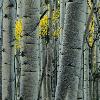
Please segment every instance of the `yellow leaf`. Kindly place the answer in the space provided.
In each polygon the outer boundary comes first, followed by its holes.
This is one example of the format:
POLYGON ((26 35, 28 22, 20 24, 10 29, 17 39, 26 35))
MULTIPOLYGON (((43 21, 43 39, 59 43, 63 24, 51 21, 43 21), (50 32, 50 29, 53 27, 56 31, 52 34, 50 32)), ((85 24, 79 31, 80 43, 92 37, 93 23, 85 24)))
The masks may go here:
POLYGON ((22 18, 18 19, 17 18, 15 25, 15 36, 16 40, 15 44, 16 48, 20 48, 20 42, 22 30, 22 18))

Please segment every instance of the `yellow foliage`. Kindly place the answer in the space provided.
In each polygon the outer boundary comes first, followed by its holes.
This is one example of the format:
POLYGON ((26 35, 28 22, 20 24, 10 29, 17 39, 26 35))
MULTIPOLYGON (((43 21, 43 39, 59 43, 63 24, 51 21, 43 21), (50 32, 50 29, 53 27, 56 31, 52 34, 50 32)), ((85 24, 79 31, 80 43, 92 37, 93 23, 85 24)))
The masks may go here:
MULTIPOLYGON (((48 33, 48 16, 46 14, 40 21, 39 26, 40 30, 39 34, 41 37, 45 37, 48 33)), ((53 10, 52 21, 54 23, 59 19, 60 15, 60 11, 58 10, 54 11, 53 10)), ((60 29, 58 29, 56 30, 52 33, 52 36, 57 37, 59 36, 59 33, 56 32, 60 32, 58 30, 60 29)))
POLYGON ((91 7, 92 9, 93 2, 92 4, 91 0, 87 0, 88 8, 89 11, 90 9, 91 7))
MULTIPOLYGON (((90 47, 92 47, 94 40, 94 31, 95 25, 94 20, 94 16, 92 16, 92 19, 89 26, 89 31, 88 42, 90 47)), ((88 0, 88 11, 90 14, 92 6, 91 0, 88 0)))
POLYGON ((58 37, 60 34, 60 28, 59 28, 53 32, 52 35, 54 37, 58 37))
POLYGON ((89 29, 90 33, 94 33, 94 16, 92 16, 92 18, 91 22, 89 26, 89 29))
MULTIPOLYGON (((95 25, 94 20, 94 16, 92 16, 92 20, 89 26, 89 32, 90 32, 88 40, 90 46, 92 46, 94 39, 94 33, 95 25)), ((100 1, 97 5, 98 9, 98 13, 100 14, 100 1)), ((91 0, 88 0, 89 6, 92 7, 92 5, 91 0)), ((91 9, 89 7, 88 10, 89 14, 91 11, 91 9)), ((99 18, 99 20, 100 20, 100 19, 99 18)))
POLYGON ((53 11, 52 21, 55 22, 59 19, 60 15, 60 10, 55 10, 57 11, 53 11))
POLYGON ((91 33, 90 32, 88 40, 90 48, 91 47, 92 47, 94 39, 94 35, 95 34, 91 33))
POLYGON ((41 31, 39 34, 39 35, 45 37, 43 36, 47 35, 48 25, 48 16, 46 15, 40 20, 39 27, 41 31))
POLYGON ((48 16, 46 14, 41 20, 39 25, 42 27, 48 24, 48 16))
POLYGON ((20 42, 22 30, 22 18, 21 18, 17 20, 16 19, 15 28, 15 36, 16 40, 15 44, 16 48, 20 48, 20 42))

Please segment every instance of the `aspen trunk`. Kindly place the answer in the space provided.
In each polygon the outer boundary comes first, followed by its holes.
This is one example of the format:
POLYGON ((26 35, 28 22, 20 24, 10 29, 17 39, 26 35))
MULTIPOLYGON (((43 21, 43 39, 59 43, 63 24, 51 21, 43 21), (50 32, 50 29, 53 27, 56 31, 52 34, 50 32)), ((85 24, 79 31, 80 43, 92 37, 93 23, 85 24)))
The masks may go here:
POLYGON ((48 33, 49 41, 48 41, 46 49, 47 49, 47 58, 46 71, 46 91, 47 95, 46 100, 52 100, 51 95, 52 91, 51 93, 51 74, 52 60, 52 52, 51 45, 50 45, 52 38, 51 40, 52 36, 52 18, 51 20, 52 16, 52 2, 53 1, 49 0, 48 9, 49 10, 48 13, 48 33))
POLYGON ((15 21, 14 23, 15 17, 15 3, 14 1, 4 0, 3 1, 3 45, 2 50, 3 48, 2 53, 2 100, 6 100, 6 99, 10 100, 14 100, 15 87, 14 83, 15 85, 15 80, 14 65, 13 67, 14 63, 14 33, 15 27, 14 29, 15 21))
POLYGON ((89 48, 87 44, 88 43, 85 43, 84 48, 84 100, 89 100, 89 48))
POLYGON ((55 100, 77 100, 77 96, 79 80, 80 70, 82 63, 82 56, 81 58, 82 53, 82 49, 83 37, 85 22, 86 16, 84 12, 86 11, 86 8, 84 6, 85 2, 80 0, 80 3, 79 1, 75 2, 76 1, 66 3, 66 9, 65 22, 63 36, 62 42, 62 46, 61 55, 62 53, 61 61, 61 65, 59 69, 58 81, 57 86, 55 100))
MULTIPOLYGON (((97 92, 96 90, 97 96, 97 100, 100 100, 100 76, 99 78, 100 72, 100 36, 96 42, 96 59, 97 73, 98 77, 97 78, 97 92)), ((100 13, 98 11, 96 18, 97 16, 98 25, 100 25, 100 20, 99 21, 100 13)), ((100 26, 99 26, 97 30, 98 32, 98 34, 100 34, 99 29, 100 31, 100 26)), ((100 2, 100 0, 96 0, 97 6, 100 2)), ((99 6, 100 8, 100 5, 99 6)))
POLYGON ((21 44, 21 74, 20 91, 20 99, 23 98, 25 100, 36 100, 38 95, 38 85, 39 79, 38 74, 39 76, 38 69, 39 69, 38 64, 38 57, 37 50, 38 52, 37 41, 37 26, 39 22, 39 13, 38 0, 22 0, 23 7, 22 12, 22 16, 23 28, 21 44))
MULTIPOLYGON (((20 55, 20 48, 15 48, 15 60, 16 74, 16 92, 15 90, 16 94, 15 93, 16 97, 16 100, 19 100, 20 96, 20 80, 21 72, 21 68, 20 55)), ((21 21, 22 15, 22 0, 17 0, 17 19, 15 20, 19 20, 20 19, 21 21)), ((20 32, 19 34, 21 34, 20 32)), ((19 44, 20 46, 20 43, 19 44)))
POLYGON ((2 51, 1 53, 2 49, 2 30, 1 32, 2 28, 2 13, 3 15, 2 10, 2 0, 0 0, 0 17, 1 15, 0 20, 0 81, 1 79, 0 84, 0 91, 1 89, 0 94, 0 100, 2 100, 2 51))
MULTIPOLYGON (((57 75, 58 63, 58 59, 59 53, 58 55, 59 51, 59 38, 57 37, 52 37, 52 44, 53 46, 52 45, 53 49, 52 53, 53 51, 52 60, 52 77, 51 78, 52 82, 51 86, 52 84, 51 89, 52 87, 52 100, 56 99, 55 98, 55 94, 57 82, 57 75)), ((55 13, 58 9, 58 4, 57 0, 53 0, 54 7, 54 11, 55 13)), ((58 28, 59 25, 57 20, 56 22, 51 24, 54 26, 53 29, 55 32, 59 27, 58 28)))
POLYGON ((96 53, 96 59, 97 71, 97 76, 98 74, 97 81, 97 82, 96 86, 97 84, 96 88, 97 86, 97 91, 96 92, 98 100, 100 100, 100 77, 99 79, 100 70, 99 72, 100 66, 100 40, 97 40, 96 45, 96 51, 97 55, 96 53))

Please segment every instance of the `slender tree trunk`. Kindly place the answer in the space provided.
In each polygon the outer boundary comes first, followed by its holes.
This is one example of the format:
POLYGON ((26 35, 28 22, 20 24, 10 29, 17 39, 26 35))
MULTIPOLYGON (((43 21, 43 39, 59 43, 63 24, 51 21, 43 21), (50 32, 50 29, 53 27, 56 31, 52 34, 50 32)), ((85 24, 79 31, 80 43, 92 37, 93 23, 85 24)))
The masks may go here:
MULTIPOLYGON (((85 100, 84 92, 85 89, 86 91, 85 92, 88 93, 89 91, 86 90, 89 90, 89 58, 88 60, 89 56, 89 52, 88 54, 89 50, 89 48, 86 42, 86 38, 85 35, 88 33, 85 33, 83 38, 83 49, 82 54, 83 52, 82 57, 82 65, 81 70, 79 83, 78 96, 78 100, 85 100), (84 87, 84 83, 86 83, 85 85, 84 87)), ((83 5, 87 8, 87 1, 85 1, 85 5, 83 5)), ((87 25, 88 24, 86 19, 85 20, 87 24, 86 24, 85 29, 86 31, 87 25)), ((87 14, 86 13, 86 17, 84 17, 87 18, 87 14)), ((90 99, 85 99, 88 100, 90 99)), ((86 10, 87 13, 87 9, 86 10)), ((87 95, 89 94, 85 94, 87 95)))
POLYGON ((13 67, 14 61, 14 32, 15 28, 14 27, 15 23, 14 25, 15 21, 14 23, 15 17, 15 2, 13 0, 11 1, 7 0, 3 0, 3 45, 2 50, 3 48, 2 53, 2 100, 14 100, 14 96, 15 86, 14 88, 15 84, 14 86, 15 81, 14 66, 13 67))
POLYGON ((11 62, 12 66, 11 67, 11 72, 12 86, 12 100, 15 100, 15 83, 16 85, 15 80, 15 58, 14 60, 15 54, 15 45, 14 47, 15 43, 15 24, 16 16, 17 10, 16 12, 17 9, 16 8, 17 4, 16 6, 16 0, 11 0, 12 5, 14 5, 11 10, 12 14, 11 12, 11 17, 10 17, 12 22, 11 23, 12 30, 10 31, 12 32, 11 41, 12 52, 11 59, 12 59, 11 62))
MULTIPOLYGON (((56 99, 55 98, 55 94, 57 82, 57 76, 58 62, 58 57, 59 53, 58 55, 59 51, 58 52, 59 48, 58 50, 59 45, 59 41, 58 37, 52 37, 52 43, 53 47, 52 45, 53 49, 53 53, 52 57, 53 55, 52 59, 53 57, 52 64, 52 78, 51 76, 52 82, 52 88, 51 86, 52 90, 52 100, 56 99)), ((53 0, 54 8, 54 12, 57 12, 58 8, 58 4, 57 0, 53 0)), ((54 27, 53 28, 53 29, 55 32, 58 28, 58 24, 59 26, 58 21, 54 22, 56 23, 52 23, 54 27)))
POLYGON ((46 47, 47 51, 47 59, 46 72, 46 90, 47 96, 47 100, 52 100, 51 95, 52 91, 51 93, 51 74, 52 60, 52 49, 50 44, 52 39, 51 40, 52 36, 52 2, 53 1, 49 0, 48 9, 49 10, 48 13, 48 33, 47 37, 49 37, 49 40, 46 47))
POLYGON ((46 90, 47 94, 47 99, 45 100, 52 100, 52 99, 51 92, 52 94, 51 89, 51 68, 52 64, 51 66, 52 58, 51 53, 52 55, 50 45, 47 45, 47 59, 46 72, 46 88, 47 92, 46 90))
POLYGON ((88 43, 85 43, 84 48, 84 100, 90 100, 89 97, 89 48, 87 44, 88 43))
MULTIPOLYGON (((97 100, 100 100, 100 76, 99 78, 100 72, 100 37, 98 37, 98 40, 96 42, 96 59, 97 73, 97 77, 98 75, 97 80, 97 85, 96 83, 97 87, 97 92, 96 90, 97 96, 97 100)), ((100 25, 99 27, 100 24, 100 19, 99 21, 100 13, 98 12, 96 12, 97 23, 98 25, 99 26, 97 30, 95 30, 99 32, 97 33, 100 34, 99 29, 100 31, 100 25)), ((97 8, 98 6, 99 8, 100 6, 100 5, 99 6, 97 5, 99 4, 100 4, 100 2, 100 0, 96 0, 97 8)))
MULTIPOLYGON (((16 92, 15 90, 16 94, 16 100, 19 100, 20 96, 20 80, 21 72, 21 68, 20 55, 20 48, 17 48, 16 46, 15 51, 15 60, 16 74, 16 92)), ((22 0, 17 0, 17 19, 15 20, 22 20, 22 0)), ((19 42, 19 47, 20 45, 20 44, 19 42)), ((21 34, 23 33, 18 33, 21 34)), ((20 42, 20 40, 18 41, 20 42)))
POLYGON ((96 100, 97 96, 96 97, 97 91, 96 92, 97 88, 97 82, 96 69, 97 71, 96 66, 96 45, 94 45, 92 49, 92 61, 93 65, 92 63, 92 69, 93 81, 93 96, 92 94, 93 100, 96 100))
POLYGON ((17 17, 18 19, 22 17, 22 0, 17 0, 17 17))
MULTIPOLYGON (((62 31, 64 27, 64 23, 65 13, 65 0, 60 0, 60 27, 62 31)), ((62 35, 62 32, 61 33, 62 35)))
POLYGON ((99 72, 100 66, 100 40, 97 40, 96 45, 96 51, 97 55, 96 53, 96 59, 97 71, 97 76, 98 74, 97 81, 97 89, 96 93, 99 94, 97 95, 98 97, 97 96, 98 100, 100 100, 100 77, 99 79, 100 70, 99 72))
POLYGON ((80 74, 78 87, 78 91, 77 100, 83 100, 83 65, 80 72, 82 72, 80 74))
MULTIPOLYGON (((40 39, 41 42, 40 42, 40 48, 41 50, 40 50, 40 54, 41 54, 41 72, 43 72, 41 73, 41 78, 43 74, 43 80, 41 80, 42 81, 41 94, 42 94, 42 100, 46 100, 46 66, 45 65, 46 65, 47 54, 46 54, 46 46, 45 43, 46 41, 45 41, 45 38, 42 37, 40 39)), ((47 9, 47 7, 44 6, 45 3, 45 0, 40 0, 40 14, 42 16, 47 9)), ((45 13, 46 14, 46 13, 45 13)), ((44 15, 45 16, 45 15, 44 15)), ((42 78, 41 79, 42 79, 42 78)))
POLYGON ((21 75, 20 92, 20 97, 21 95, 20 99, 27 100, 37 100, 38 94, 38 88, 39 76, 38 78, 39 74, 38 71, 39 69, 38 64, 37 43, 37 26, 39 22, 39 9, 38 2, 40 1, 36 0, 22 0, 22 7, 23 5, 22 16, 23 28, 21 44, 21 75))
MULTIPOLYGON (((85 35, 89 34, 86 32, 84 36, 84 41, 83 45, 84 43, 83 48, 83 96, 84 96, 83 100, 90 100, 89 95, 90 97, 89 88, 89 47, 86 41, 85 35)), ((90 23, 87 23, 89 19, 88 13, 86 16, 87 21, 86 19, 86 21, 87 25, 90 23)), ((87 2, 86 0, 86 13, 88 11, 87 2)), ((86 25, 86 29, 87 27, 86 25)))
POLYGON ((93 49, 89 48, 89 87, 90 99, 91 100, 93 99, 93 80, 92 67, 92 50, 93 49))
POLYGON ((85 2, 80 0, 80 3, 79 1, 75 2, 76 1, 66 3, 66 10, 65 21, 63 37, 62 42, 62 50, 61 55, 62 53, 61 61, 61 65, 59 69, 58 81, 57 86, 55 100, 77 100, 77 96, 79 80, 80 71, 82 60, 82 56, 81 58, 82 52, 82 47, 83 37, 85 22, 86 13, 84 13, 86 10, 85 5, 84 7, 85 2))
POLYGON ((2 10, 2 2, 4 1, 0 0, 0 17, 1 15, 0 20, 0 81, 1 79, 0 84, 0 91, 1 89, 0 94, 0 100, 2 100, 2 30, 1 32, 2 28, 2 13, 3 15, 2 10))
POLYGON ((46 62, 46 59, 47 59, 47 50, 46 50, 46 45, 44 45, 45 40, 44 39, 42 39, 42 54, 41 55, 42 57, 41 58, 43 59, 41 60, 41 65, 42 65, 42 74, 44 74, 44 76, 43 76, 43 82, 42 82, 42 100, 46 100, 46 66, 45 66, 47 62, 46 62), (43 73, 44 72, 44 73, 43 73))
POLYGON ((60 64, 61 60, 60 62, 61 58, 61 52, 60 54, 61 50, 61 43, 62 45, 61 41, 62 43, 63 32, 64 24, 65 12, 65 0, 60 0, 60 38, 59 51, 59 65, 62 65, 60 64))

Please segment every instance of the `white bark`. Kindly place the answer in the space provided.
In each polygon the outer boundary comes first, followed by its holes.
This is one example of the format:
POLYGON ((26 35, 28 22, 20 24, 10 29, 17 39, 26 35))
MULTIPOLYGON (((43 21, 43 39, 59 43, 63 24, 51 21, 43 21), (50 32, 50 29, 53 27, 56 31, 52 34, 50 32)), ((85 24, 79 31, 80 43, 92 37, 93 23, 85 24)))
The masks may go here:
POLYGON ((89 100, 89 48, 87 44, 88 43, 85 43, 84 48, 84 100, 89 100))
MULTIPOLYGON (((64 24, 65 12, 65 0, 60 0, 60 39, 59 52, 62 52, 61 51, 61 45, 63 33, 64 24)), ((59 53, 60 57, 59 55, 59 64, 60 62, 61 54, 59 53)))
POLYGON ((83 66, 82 66, 81 70, 80 73, 81 71, 79 80, 78 91, 77 100, 83 100, 83 66))
MULTIPOLYGON (((84 41, 83 45, 84 43, 83 48, 83 87, 84 91, 83 89, 84 100, 90 100, 89 95, 90 97, 89 90, 89 49, 88 45, 86 41, 85 34, 84 37, 84 41)), ((86 22, 88 25, 87 21, 88 23, 88 17, 90 16, 86 15, 86 22)), ((86 3, 86 13, 88 11, 87 8, 87 0, 86 3)), ((85 27, 85 31, 86 29, 88 27, 85 27)), ((89 33, 84 33, 87 34, 89 33)))
POLYGON ((2 0, 0 0, 0 81, 1 79, 0 84, 0 91, 1 89, 0 94, 0 99, 2 100, 2 30, 1 32, 2 28, 2 13, 3 15, 2 10, 2 0))
POLYGON ((39 79, 38 74, 39 76, 38 71, 38 57, 37 50, 38 52, 37 47, 37 34, 36 27, 39 22, 39 11, 38 2, 40 1, 36 0, 22 0, 23 8, 22 13, 23 29, 22 35, 23 35, 21 43, 21 55, 22 53, 21 60, 21 79, 20 90, 20 94, 21 98, 23 98, 25 100, 37 100, 38 90, 38 85, 39 79))
POLYGON ((15 31, 14 25, 15 21, 14 23, 15 17, 15 2, 13 0, 11 1, 7 0, 3 0, 3 45, 2 50, 3 48, 2 55, 2 100, 14 100, 14 95, 15 87, 14 83, 15 85, 15 79, 14 68, 13 63, 14 65, 14 29, 15 31))
POLYGON ((64 29, 63 28, 64 26, 64 22, 65 12, 65 0, 60 0, 60 28, 64 29))
MULTIPOLYGON (((41 73, 40 81, 42 81, 41 92, 42 100, 46 100, 46 66, 45 68, 46 60, 46 51, 45 38, 41 37, 43 38, 40 38, 40 55, 41 67, 41 71, 40 75, 41 73), (43 80, 41 80, 42 78, 42 74, 43 76, 43 80)), ((42 16, 46 10, 48 8, 46 7, 45 6, 45 0, 40 0, 40 15, 42 16)), ((39 91, 40 91, 40 90, 39 89, 39 91)))
POLYGON ((22 0, 17 0, 17 18, 23 17, 22 16, 22 0))
MULTIPOLYGON (((20 96, 20 80, 21 68, 20 55, 20 48, 15 48, 15 60, 16 74, 16 92, 15 90, 16 94, 15 93, 16 96, 16 100, 19 100, 20 96)), ((17 19, 15 20, 18 20, 22 18, 22 0, 17 0, 17 19)), ((19 43, 19 45, 20 45, 20 44, 19 43)))
POLYGON ((77 100, 77 96, 79 80, 80 71, 82 59, 81 54, 82 56, 82 45, 83 39, 84 27, 86 20, 85 22, 86 13, 83 13, 87 10, 86 9, 84 6, 85 2, 83 1, 81 2, 70 2, 66 3, 66 9, 65 22, 63 35, 62 44, 62 48, 61 52, 62 56, 61 61, 61 65, 59 69, 58 81, 57 86, 55 100, 77 100))

